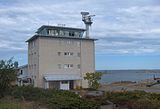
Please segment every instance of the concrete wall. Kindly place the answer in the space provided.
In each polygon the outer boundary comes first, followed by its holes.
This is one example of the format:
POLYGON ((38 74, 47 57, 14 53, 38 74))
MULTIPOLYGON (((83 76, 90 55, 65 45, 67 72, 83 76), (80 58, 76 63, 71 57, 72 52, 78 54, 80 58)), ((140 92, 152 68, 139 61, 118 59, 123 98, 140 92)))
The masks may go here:
MULTIPOLYGON (((84 77, 86 72, 93 72, 95 71, 95 67, 94 45, 94 41, 92 40, 84 40, 70 39, 54 38, 42 37, 38 37, 38 38, 34 40, 35 46, 31 49, 32 48, 28 48, 28 53, 29 57, 28 62, 30 67, 29 68, 29 72, 32 72, 33 78, 35 80, 34 83, 35 88, 36 86, 44 88, 44 81, 43 76, 46 74, 68 74, 68 75, 72 74, 76 74, 82 77, 83 78, 84 77), (73 64, 73 68, 64 68, 64 64, 73 64), (73 56, 66 56, 65 57, 64 52, 73 52, 73 56), (80 64, 80 69, 78 68, 77 64, 80 64), (62 65, 60 69, 58 64, 62 65), (60 52, 60 56, 59 57, 58 52, 60 52), (80 53, 80 57, 79 57, 78 53, 80 53), (36 51, 36 55, 35 53, 36 51)), ((88 85, 87 81, 82 80, 84 81, 76 81, 74 85, 75 88, 78 85, 82 85, 82 87, 86 88, 89 86, 88 85)), ((31 41, 30 43, 29 41, 29 47, 30 45, 31 41)))
MULTIPOLYGON (((85 76, 87 72, 91 73, 95 72, 95 52, 94 41, 83 40, 81 43, 81 67, 82 77, 83 77, 85 76)), ((84 88, 88 88, 88 82, 87 80, 83 80, 82 83, 82 87, 84 88)))
POLYGON ((35 87, 40 86, 38 85, 39 79, 39 39, 35 39, 37 40, 30 41, 28 44, 28 71, 31 75, 32 80, 34 80, 33 83, 35 87))
POLYGON ((18 67, 18 75, 21 75, 19 74, 24 75, 28 75, 28 65, 26 65, 18 67))

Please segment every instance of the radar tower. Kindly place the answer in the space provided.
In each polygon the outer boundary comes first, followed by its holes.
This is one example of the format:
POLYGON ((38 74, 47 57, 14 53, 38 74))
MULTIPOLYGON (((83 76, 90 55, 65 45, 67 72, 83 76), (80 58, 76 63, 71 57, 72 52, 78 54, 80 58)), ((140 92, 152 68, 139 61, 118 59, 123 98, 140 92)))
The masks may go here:
POLYGON ((86 36, 84 37, 89 38, 89 28, 93 22, 91 21, 93 21, 92 17, 96 16, 94 15, 89 15, 89 12, 81 12, 82 18, 82 20, 85 24, 86 28, 86 36))

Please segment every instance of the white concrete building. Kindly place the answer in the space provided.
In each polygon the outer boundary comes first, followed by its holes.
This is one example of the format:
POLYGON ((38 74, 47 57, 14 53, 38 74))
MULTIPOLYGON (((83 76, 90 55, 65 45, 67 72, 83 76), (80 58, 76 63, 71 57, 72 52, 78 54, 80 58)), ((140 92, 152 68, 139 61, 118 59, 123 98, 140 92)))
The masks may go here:
POLYGON ((81 13, 85 15, 83 15, 83 20, 86 24, 87 30, 87 37, 83 37, 83 34, 86 30, 86 29, 76 28, 67 27, 61 26, 52 26, 44 25, 39 28, 36 33, 36 34, 26 41, 28 44, 28 67, 27 65, 29 75, 30 75, 32 81, 31 83, 35 86, 33 87, 48 88, 61 89, 66 90, 78 88, 82 87, 83 88, 88 88, 88 81, 83 79, 86 73, 89 72, 95 72, 95 44, 94 42, 96 39, 89 38, 89 26, 87 26, 92 24, 90 16, 89 19, 84 19, 87 14, 88 16, 88 13, 81 13))

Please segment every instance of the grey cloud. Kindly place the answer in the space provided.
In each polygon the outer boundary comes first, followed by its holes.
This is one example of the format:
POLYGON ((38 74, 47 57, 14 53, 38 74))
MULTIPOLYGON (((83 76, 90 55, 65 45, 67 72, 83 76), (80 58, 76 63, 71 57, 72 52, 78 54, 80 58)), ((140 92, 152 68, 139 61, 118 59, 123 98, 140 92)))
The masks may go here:
POLYGON ((68 25, 66 26, 80 27, 84 27, 83 21, 82 23, 81 18, 80 11, 89 11, 93 14, 96 14, 91 30, 91 37, 101 39, 96 42, 96 52, 104 54, 150 54, 154 53, 156 54, 160 53, 160 47, 159 43, 160 37, 160 23, 159 19, 160 15, 159 13, 160 9, 158 6, 155 6, 155 2, 148 0, 140 0, 142 1, 137 0, 133 1, 127 0, 99 0, 101 1, 93 0, 83 0, 79 1, 73 0, 63 0, 60 2, 57 0, 35 0, 37 1, 29 0, 24 1, 20 0, 10 1, 5 2, 0 2, 0 37, 3 42, 3 44, 1 40, 0 47, 0 52, 7 53, 15 54, 18 53, 26 53, 27 50, 25 42, 24 42, 27 38, 32 36, 38 27, 39 28, 41 25, 46 24, 55 25, 61 23, 68 25), (5 51, 6 47, 9 50, 5 51), (9 41, 10 43, 6 42, 9 41))

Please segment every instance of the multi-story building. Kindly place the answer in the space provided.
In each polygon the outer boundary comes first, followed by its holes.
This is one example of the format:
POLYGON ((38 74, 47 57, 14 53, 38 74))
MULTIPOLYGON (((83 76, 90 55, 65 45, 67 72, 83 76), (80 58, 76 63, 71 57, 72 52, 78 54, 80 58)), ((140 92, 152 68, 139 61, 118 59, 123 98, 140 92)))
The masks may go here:
POLYGON ((95 47, 94 43, 95 39, 94 39, 83 37, 83 32, 84 34, 85 30, 86 29, 55 26, 50 26, 42 25, 38 30, 34 36, 27 40, 28 44, 28 71, 31 75, 32 83, 35 87, 48 88, 62 89, 67 90, 72 89, 78 87, 88 88, 88 81, 83 79, 86 73, 89 72, 94 72, 95 70, 95 47))
POLYGON ((20 67, 19 69, 20 73, 26 74, 24 75, 20 75, 18 79, 19 85, 21 86, 26 81, 26 77, 35 87, 48 88, 62 89, 66 90, 73 89, 77 87, 88 88, 88 84, 87 80, 84 80, 84 76, 85 76, 87 72, 94 72, 95 70, 95 46, 94 42, 96 39, 89 38, 89 27, 92 23, 92 21, 91 17, 95 15, 89 15, 89 13, 87 12, 81 12, 82 16, 82 20, 85 24, 87 29, 75 28, 60 26, 48 26, 44 25, 39 28, 34 36, 27 40, 28 44, 28 65, 20 67), (86 36, 84 38, 83 35, 84 32, 86 32, 86 36), (26 67, 27 69, 29 71, 26 71, 26 67))

